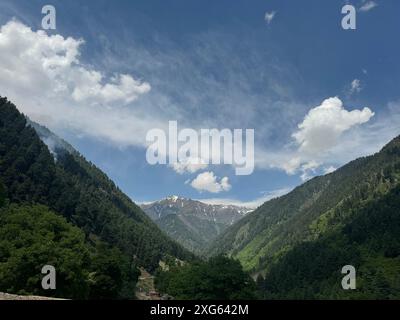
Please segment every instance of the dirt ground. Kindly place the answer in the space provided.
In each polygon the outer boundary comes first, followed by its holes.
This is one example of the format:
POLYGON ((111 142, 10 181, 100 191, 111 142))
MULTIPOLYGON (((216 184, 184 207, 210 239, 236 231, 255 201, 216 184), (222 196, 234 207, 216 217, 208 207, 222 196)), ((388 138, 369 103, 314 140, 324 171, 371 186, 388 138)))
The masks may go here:
POLYGON ((62 299, 53 298, 41 296, 24 296, 11 294, 3 293, 0 292, 0 300, 64 300, 62 299))

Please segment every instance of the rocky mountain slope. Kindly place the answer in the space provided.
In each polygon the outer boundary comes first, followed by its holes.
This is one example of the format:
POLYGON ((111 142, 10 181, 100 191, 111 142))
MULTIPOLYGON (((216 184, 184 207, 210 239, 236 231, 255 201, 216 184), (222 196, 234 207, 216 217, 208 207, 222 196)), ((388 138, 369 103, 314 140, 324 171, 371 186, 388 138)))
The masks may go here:
POLYGON ((175 196, 171 196, 165 199, 148 204, 143 204, 141 207, 159 226, 163 230, 170 236, 185 247, 194 252, 200 254, 204 248, 224 230, 229 226, 239 220, 252 210, 247 208, 230 205, 214 205, 203 203, 199 201, 175 196))

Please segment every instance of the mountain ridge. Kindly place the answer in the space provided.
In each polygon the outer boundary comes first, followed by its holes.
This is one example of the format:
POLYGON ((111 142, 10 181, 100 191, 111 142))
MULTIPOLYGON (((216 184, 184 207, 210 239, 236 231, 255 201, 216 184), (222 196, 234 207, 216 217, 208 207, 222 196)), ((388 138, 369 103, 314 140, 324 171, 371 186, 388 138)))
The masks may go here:
MULTIPOLYGON (((0 97, 0 189, 4 189, 5 203, 13 205, 7 209, 11 218, 13 214, 25 215, 30 212, 50 210, 48 217, 55 215, 62 216, 67 224, 78 228, 85 236, 85 243, 94 251, 98 243, 109 248, 101 251, 109 250, 108 259, 112 258, 111 252, 121 252, 116 255, 128 263, 126 267, 143 266, 152 272, 157 268, 160 260, 170 257, 185 261, 195 259, 194 255, 171 239, 127 196, 99 169, 68 144, 45 128, 26 119, 10 101, 0 97), (56 142, 56 148, 51 152, 48 146, 41 140, 46 138, 56 142)), ((85 279, 84 283, 93 283, 93 279, 85 279)), ((120 288, 121 282, 115 285, 120 288)))
POLYGON ((239 260, 245 269, 253 275, 264 298, 269 299, 400 299, 400 136, 396 136, 378 152, 352 161, 333 172, 324 176, 315 177, 284 196, 270 200, 226 230, 212 242, 208 249, 208 256, 224 254, 239 260), (344 276, 341 271, 345 265, 351 265, 356 271, 357 286, 355 290, 343 290, 341 283, 344 276))
POLYGON ((224 231, 209 247, 209 255, 224 253, 239 259, 247 270, 257 273, 262 270, 266 271, 269 265, 279 259, 293 244, 317 238, 321 234, 340 224, 345 223, 345 217, 335 216, 340 210, 347 211, 346 206, 351 201, 361 202, 380 196, 399 183, 398 172, 400 136, 398 136, 373 155, 354 160, 333 172, 324 176, 316 177, 296 188, 287 195, 268 201, 234 225, 224 231), (388 175, 392 167, 396 168, 393 176, 388 175))
POLYGON ((163 230, 171 237, 188 249, 198 254, 203 254, 203 249, 219 234, 226 228, 242 218, 253 209, 231 205, 213 205, 201 202, 200 200, 194 200, 174 195, 157 201, 140 205, 142 208, 156 223, 163 230))

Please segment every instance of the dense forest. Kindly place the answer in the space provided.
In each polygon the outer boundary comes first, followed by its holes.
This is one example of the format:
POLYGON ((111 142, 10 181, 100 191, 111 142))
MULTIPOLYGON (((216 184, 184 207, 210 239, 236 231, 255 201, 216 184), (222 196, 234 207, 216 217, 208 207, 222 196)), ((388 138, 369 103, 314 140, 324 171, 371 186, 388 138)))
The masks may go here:
POLYGON ((233 300, 240 299, 245 300, 258 299, 259 297, 256 285, 249 275, 243 271, 242 267, 239 261, 223 256, 218 256, 212 258, 207 261, 199 261, 191 264, 169 263, 167 270, 159 270, 156 274, 156 278, 155 285, 160 292, 166 293, 177 299, 190 300, 233 300))
POLYGON ((376 154, 353 161, 333 173, 312 179, 285 196, 269 201, 227 230, 215 241, 210 249, 210 255, 224 253, 239 259, 245 269, 254 275, 266 298, 400 298, 400 246, 399 237, 400 218, 399 201, 400 169, 400 137, 397 137, 376 154), (359 273, 358 289, 353 292, 345 292, 341 287, 341 267, 349 264, 355 266, 359 273))
MULTIPOLYGON (((51 259, 50 255, 58 250, 62 253, 66 244, 63 241, 64 233, 68 234, 77 244, 82 256, 75 261, 81 261, 81 273, 86 283, 75 284, 83 290, 69 288, 56 293, 63 297, 117 297, 125 295, 131 282, 137 275, 136 265, 142 266, 151 271, 156 269, 160 260, 167 256, 172 256, 182 260, 192 260, 194 256, 170 239, 147 217, 145 213, 120 191, 108 177, 74 150, 59 144, 52 153, 39 137, 37 132, 16 107, 5 98, 0 98, 0 178, 2 182, 0 189, 0 201, 6 206, 1 210, 2 228, 0 234, 0 291, 35 293, 34 287, 40 287, 37 277, 39 266, 47 260, 59 262, 58 269, 67 269, 76 257, 71 254, 70 259, 64 260, 51 259), (26 265, 17 263, 23 260, 26 255, 40 249, 40 243, 49 237, 53 239, 49 248, 42 242, 43 250, 53 250, 43 252, 38 260, 26 265), (14 277, 12 268, 20 264, 24 269, 14 277), (48 235, 45 230, 49 225, 54 227, 54 232, 48 235), (41 223, 27 219, 31 215, 36 215, 41 223), (23 235, 27 237, 26 242, 34 241, 29 245, 18 238, 23 235), (26 273, 25 279, 19 277, 26 273), (24 223, 24 216, 29 223, 24 223), (57 220, 55 215, 62 216, 57 220), (119 265, 112 267, 117 261, 119 265)), ((127 296, 133 297, 132 289, 127 296)), ((67 270, 65 277, 70 278, 67 270)))
POLYGON ((264 298, 295 299, 318 299, 322 298, 337 299, 400 299, 400 185, 380 199, 371 202, 361 208, 353 208, 356 212, 349 223, 329 233, 323 235, 315 241, 305 242, 295 247, 278 262, 272 266, 264 280, 258 279, 259 286, 264 293, 264 298), (340 272, 341 267, 348 264, 353 265, 357 271, 357 290, 343 290, 341 286, 341 280, 343 276, 340 272))
POLYGON ((182 215, 170 214, 155 221, 161 230, 165 231, 170 237, 192 252, 200 256, 203 255, 203 252, 210 242, 215 239, 220 231, 226 229, 228 225, 200 218, 194 215, 182 215))
POLYGON ((93 298, 133 298, 134 289, 138 274, 137 268, 119 250, 99 241, 93 242, 86 241, 84 232, 66 221, 64 218, 50 211, 47 207, 40 205, 19 205, 14 204, 0 208, 0 284, 1 290, 19 294, 51 295, 57 297, 78 298, 82 299, 93 298), (57 267, 57 285, 55 290, 47 291, 43 290, 40 284, 42 279, 41 268, 49 264, 57 267))

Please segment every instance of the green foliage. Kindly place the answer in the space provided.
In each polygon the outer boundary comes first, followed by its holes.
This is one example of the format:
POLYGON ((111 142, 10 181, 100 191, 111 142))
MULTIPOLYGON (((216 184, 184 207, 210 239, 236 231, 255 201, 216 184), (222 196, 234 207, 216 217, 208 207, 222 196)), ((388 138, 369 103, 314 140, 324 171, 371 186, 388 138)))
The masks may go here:
POLYGON ((220 231, 225 229, 227 225, 213 221, 200 218, 195 215, 191 214, 180 215, 174 214, 169 214, 155 221, 160 228, 162 230, 173 239, 192 252, 196 253, 198 255, 202 255, 204 250, 210 242, 216 238, 220 231))
POLYGON ((264 282, 266 298, 302 298, 313 299, 317 298, 342 299, 400 299, 400 187, 396 187, 386 195, 380 199, 367 204, 355 214, 350 222, 343 227, 314 241, 304 243, 297 246, 271 267, 264 282), (340 272, 342 267, 348 264, 355 265, 357 272, 357 290, 346 291, 341 288, 340 283, 343 276, 340 272))
POLYGON ((115 248, 110 248, 106 243, 97 243, 95 256, 93 255, 90 268, 91 272, 89 276, 90 298, 95 299, 113 299, 117 298, 128 299, 132 299, 138 277, 140 273, 138 269, 133 262, 128 260, 121 252, 121 251, 115 248))
POLYGON ((239 257, 242 263, 249 264, 247 268, 256 271, 265 269, 269 262, 282 252, 287 250, 300 242, 317 238, 322 234, 344 225, 357 208, 361 207, 368 201, 379 198, 388 192, 399 183, 400 175, 400 155, 394 146, 399 145, 400 137, 393 141, 379 153, 372 156, 355 160, 331 174, 325 176, 317 177, 298 187, 285 196, 269 201, 228 229, 212 244, 209 254, 215 254, 227 252, 239 257))
POLYGON ((209 261, 170 267, 170 271, 159 271, 156 276, 155 283, 157 289, 161 292, 166 293, 172 296, 176 299, 189 300, 200 300, 217 299, 224 300, 247 299, 257 299, 256 286, 252 279, 243 271, 239 262, 235 260, 222 256, 218 256, 210 259, 209 261))
POLYGON ((135 257, 137 264, 143 266, 150 271, 156 268, 160 259, 167 253, 182 259, 192 259, 193 255, 171 240, 147 217, 145 213, 117 188, 109 178, 92 164, 88 162, 77 152, 64 142, 59 141, 47 130, 42 127, 37 129, 44 138, 50 138, 59 142, 55 149, 57 162, 53 157, 34 129, 10 102, 4 98, 0 98, 0 177, 5 185, 7 192, 7 198, 13 203, 40 203, 61 214, 70 222, 82 229, 87 236, 96 235, 100 240, 120 249, 126 257, 135 257))
POLYGON ((20 206, 13 204, 0 210, 0 291, 21 294, 31 294, 80 299, 91 298, 134 298, 134 288, 138 275, 138 269, 128 261, 121 251, 115 248, 110 248, 105 243, 97 242, 96 246, 86 242, 84 233, 78 228, 73 226, 63 218, 50 211, 47 207, 40 205, 31 206, 27 205, 20 206), (48 264, 54 266, 56 270, 56 290, 43 290, 41 286, 41 268, 48 264))
POLYGON ((4 204, 4 197, 9 203, 20 205, 3 208, 0 238, 0 290, 15 293, 50 294, 49 291, 41 292, 39 281, 41 266, 47 263, 55 266, 57 270, 57 290, 50 293, 59 297, 86 298, 134 298, 134 290, 138 274, 137 266, 142 266, 149 270, 154 270, 163 256, 169 255, 183 259, 193 259, 193 255, 171 240, 125 195, 116 186, 106 175, 86 160, 69 145, 44 128, 29 121, 5 98, 0 98, 0 181, 0 205, 4 204), (53 155, 39 137, 38 132, 45 141, 52 140, 55 148, 53 155), (43 205, 50 209, 34 206, 37 204, 43 205), (60 217, 54 216, 55 211, 60 217))
POLYGON ((6 194, 5 188, 0 178, 0 208, 5 204, 6 194))
POLYGON ((22 294, 30 294, 53 295, 59 297, 85 298, 88 293, 88 285, 86 281, 90 262, 90 254, 83 232, 67 223, 65 219, 56 215, 43 206, 23 206, 11 205, 0 210, 0 291, 22 294), (53 265, 57 271, 57 290, 44 291, 41 287, 41 269, 45 264, 53 265))

